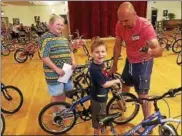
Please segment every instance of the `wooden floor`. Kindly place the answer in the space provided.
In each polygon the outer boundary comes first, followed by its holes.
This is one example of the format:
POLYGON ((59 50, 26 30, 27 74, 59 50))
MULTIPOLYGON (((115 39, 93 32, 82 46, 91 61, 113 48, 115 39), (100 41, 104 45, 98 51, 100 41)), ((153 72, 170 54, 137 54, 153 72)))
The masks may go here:
MULTIPOLYGON (((24 102, 22 107, 19 112, 12 115, 5 115, 6 125, 5 135, 49 135, 41 129, 38 123, 38 115, 41 109, 50 102, 50 96, 48 95, 47 88, 44 77, 41 60, 38 57, 36 53, 35 57, 31 60, 30 60, 23 64, 19 64, 15 61, 13 57, 13 52, 8 56, 2 56, 2 82, 8 85, 13 85, 21 89, 24 97, 24 102)), ((181 86, 181 67, 176 64, 176 59, 177 55, 172 53, 171 51, 164 51, 163 57, 155 59, 152 77, 150 95, 161 95, 169 89, 181 86)), ((91 121, 87 121, 89 122, 84 122, 77 125, 70 131, 66 134, 71 135, 93 135, 93 130, 91 126, 91 121)), ((173 117, 181 115, 181 96, 180 96, 166 100, 169 103, 171 111, 171 116, 173 117)), ((123 133, 125 132, 138 123, 143 119, 142 111, 140 110, 139 114, 130 123, 120 126, 116 126, 118 133, 123 133)), ((84 64, 86 59, 84 56, 82 49, 81 48, 77 54, 76 52, 76 60, 78 64, 84 64)), ((159 104, 161 111, 164 115, 168 116, 168 111, 167 106, 164 101, 160 101, 159 104)), ((108 48, 109 46, 108 53, 108 58, 112 56, 113 40, 107 40, 108 48)), ((122 54, 123 60, 119 61, 119 65, 118 71, 121 72, 123 68, 124 64, 125 54, 125 50, 124 48, 122 54)), ((158 134, 158 128, 156 128, 153 134, 158 134)), ((181 125, 178 130, 178 131, 181 136, 181 125)), ((135 94, 134 90, 132 88, 131 92, 135 94)), ((109 128, 107 134, 110 134, 109 128)))

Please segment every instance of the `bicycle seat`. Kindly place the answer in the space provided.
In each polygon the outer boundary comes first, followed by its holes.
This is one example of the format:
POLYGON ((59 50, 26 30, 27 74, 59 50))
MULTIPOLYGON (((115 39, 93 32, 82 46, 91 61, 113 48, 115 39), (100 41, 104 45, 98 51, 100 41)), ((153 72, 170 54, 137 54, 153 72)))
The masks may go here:
POLYGON ((97 119, 100 125, 107 126, 109 126, 110 123, 113 122, 114 119, 120 117, 121 115, 121 113, 117 112, 117 113, 105 115, 99 115, 98 114, 97 119))
POLYGON ((67 97, 72 99, 73 96, 77 93, 78 93, 78 90, 73 90, 69 91, 65 91, 66 98, 67 97))

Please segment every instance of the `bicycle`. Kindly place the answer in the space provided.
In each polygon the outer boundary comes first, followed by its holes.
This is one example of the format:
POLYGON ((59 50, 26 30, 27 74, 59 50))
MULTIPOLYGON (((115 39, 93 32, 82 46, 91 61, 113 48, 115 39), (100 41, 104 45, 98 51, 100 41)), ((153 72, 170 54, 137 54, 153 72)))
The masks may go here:
MULTIPOLYGON (((66 92, 66 96, 72 99, 73 99, 73 96, 77 95, 77 98, 73 104, 70 104, 66 102, 57 102, 51 103, 45 106, 41 111, 38 118, 39 124, 42 129, 46 132, 52 134, 62 134, 67 132, 73 128, 76 123, 78 118, 80 117, 83 121, 87 121, 91 119, 91 112, 90 105, 86 107, 84 104, 90 100, 90 94, 89 96, 90 88, 91 87, 89 87, 79 90, 73 90, 73 92, 66 92), (79 92, 82 94, 87 94, 86 96, 84 95, 78 96, 77 93, 79 92), (81 110, 77 108, 79 104, 81 106, 81 110), (55 109, 57 109, 57 111, 55 114, 55 109), (45 113, 48 112, 47 114, 45 113)), ((136 97, 135 95, 128 93, 118 93, 120 92, 120 88, 112 87, 110 89, 114 98, 120 96, 120 98, 123 97, 131 99, 135 99, 136 97)), ((126 122, 132 120, 137 114, 139 110, 139 105, 131 105, 134 106, 134 111, 130 112, 132 116, 129 116, 128 119, 125 120, 126 122)), ((117 102, 122 99, 116 98, 115 98, 117 102)), ((129 103, 125 103, 126 106, 129 103)))
POLYGON ((8 56, 10 53, 10 49, 2 43, 1 46, 1 54, 4 56, 8 56))
POLYGON ((1 117, 0 124, 2 124, 1 128, 0 129, 1 135, 3 136, 5 129, 5 119, 2 113, 1 112, 1 117))
MULTIPOLYGON (((138 125, 122 135, 123 135, 127 136, 136 134, 136 133, 142 136, 145 136, 149 134, 153 129, 159 125, 159 135, 166 136, 177 136, 178 134, 174 126, 167 122, 172 122, 181 123, 181 120, 180 120, 173 118, 167 118, 167 117, 162 115, 158 106, 157 105, 157 101, 164 98, 170 97, 174 97, 180 92, 181 95, 182 87, 179 88, 173 89, 171 89, 165 93, 161 96, 159 96, 151 98, 133 99, 128 99, 124 101, 129 102, 141 103, 142 100, 151 101, 155 102, 154 103, 155 113, 154 113, 146 119, 140 123, 138 125), (141 132, 140 133, 139 129, 143 128, 145 129, 141 132)), ((111 131, 113 135, 117 135, 117 134, 112 123, 114 120, 120 116, 120 113, 117 112, 117 113, 105 115, 103 116, 98 116, 98 120, 101 126, 109 126, 111 127, 111 131)))
POLYGON ((176 61, 177 65, 182 65, 182 50, 178 53, 176 61))
POLYGON ((166 43, 163 47, 164 48, 165 48, 169 51, 171 47, 173 49, 171 50, 175 53, 179 53, 181 51, 182 45, 181 46, 182 42, 182 38, 178 38, 177 35, 180 34, 181 36, 181 32, 175 31, 173 35, 166 35, 171 38, 173 39, 171 40, 168 38, 169 39, 165 38, 161 38, 164 39, 162 40, 167 39, 167 43, 166 42, 163 43, 166 43))
POLYGON ((10 85, 6 86, 2 83, 1 84, 1 100, 2 104, 1 106, 1 110, 3 113, 12 114, 18 112, 23 104, 23 95, 22 93, 17 87, 13 86, 10 85))
MULTIPOLYGON (((14 58, 18 63, 22 63, 26 62, 28 58, 32 59, 35 53, 38 48, 39 44, 37 43, 29 43, 24 47, 26 48, 20 48, 16 50, 14 54, 14 58)), ((39 58, 41 58, 39 54, 38 52, 39 58)))
POLYGON ((76 53, 78 49, 82 47, 84 51, 87 56, 89 55, 89 52, 87 48, 86 47, 86 42, 83 38, 82 40, 83 35, 80 36, 80 34, 78 30, 78 28, 75 33, 76 34, 76 38, 73 39, 73 35, 69 35, 69 39, 71 46, 73 50, 73 53, 76 53))

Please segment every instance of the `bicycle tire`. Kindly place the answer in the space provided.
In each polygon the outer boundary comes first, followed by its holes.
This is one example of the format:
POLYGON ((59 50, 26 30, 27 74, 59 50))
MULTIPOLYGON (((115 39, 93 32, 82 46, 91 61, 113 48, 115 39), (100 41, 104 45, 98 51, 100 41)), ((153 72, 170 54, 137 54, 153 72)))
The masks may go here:
POLYGON ((159 127, 159 135, 162 136, 178 136, 178 134, 175 128, 172 124, 168 123, 167 124, 161 125, 159 127))
MULTIPOLYGON (((1 92, 1 99, 2 103, 1 108, 2 112, 9 114, 11 114, 15 113, 19 111, 23 104, 23 95, 19 88, 18 88, 14 86, 5 86, 4 88, 0 88, 2 89, 1 92), (6 102, 2 100, 5 100, 2 98, 4 98, 8 101, 4 95, 3 96, 3 91, 6 91, 6 93, 7 94, 8 93, 8 95, 11 96, 12 100, 10 100, 11 102, 14 98, 14 97, 9 94, 11 92, 8 92, 7 91, 11 90, 12 90, 17 92, 19 99, 19 101, 16 107, 10 110, 11 109, 5 109, 7 108, 3 107, 3 103, 4 103, 6 102)), ((7 106, 11 105, 9 104, 5 105, 7 106)))
POLYGON ((77 49, 73 49, 73 53, 77 53, 77 49))
POLYGON ((1 46, 1 53, 3 56, 7 56, 11 53, 10 52, 9 48, 8 48, 4 46, 3 49, 1 46))
POLYGON ((168 43, 168 39, 166 38, 162 38, 158 40, 160 45, 163 49, 167 47, 166 46, 168 43))
MULTIPOLYGON (((131 114, 128 118, 124 119, 123 120, 122 116, 124 117, 122 114, 121 117, 122 119, 118 121, 117 118, 113 121, 115 124, 124 124, 130 121, 138 114, 140 106, 139 104, 135 103, 135 106, 133 111, 131 112, 132 111, 128 112, 131 114)), ((115 113, 120 112, 121 112, 121 109, 117 109, 116 112, 111 112, 111 106, 115 103, 113 102, 118 101, 118 98, 114 97, 108 102, 108 103, 106 107, 106 110, 107 114, 115 113)), ((126 99, 126 97, 130 99, 134 99, 138 98, 134 95, 130 93, 124 92, 125 93, 120 93, 121 97, 125 97, 126 99)), ((127 112, 127 111, 128 110, 124 111, 127 112)), ((127 102, 126 103, 127 105, 127 102)), ((131 111, 131 108, 130 109, 131 111)))
POLYGON ((18 53, 21 53, 22 52, 23 54, 24 50, 25 49, 21 48, 17 50, 16 50, 14 54, 14 59, 19 63, 23 63, 27 61, 28 57, 27 55, 24 55, 24 58, 19 58, 18 53))
MULTIPOLYGON (((51 103, 47 105, 43 108, 39 114, 38 119, 39 124, 42 129, 46 132, 50 134, 55 134, 53 135, 61 134, 65 133, 72 129, 76 122, 76 120, 77 120, 75 111, 71 111, 64 112, 67 114, 61 113, 57 113, 59 114, 63 114, 60 116, 61 115, 55 116, 59 118, 58 122, 59 121, 61 120, 61 123, 63 119, 66 119, 62 116, 67 115, 68 115, 70 113, 72 114, 73 120, 71 124, 65 129, 61 131, 59 130, 53 130, 49 128, 44 124, 43 119, 45 112, 49 110, 51 108, 55 106, 63 106, 67 109, 70 109, 71 105, 69 103, 63 102, 54 102, 52 103, 51 103)), ((56 118, 51 119, 53 120, 56 118)), ((63 112, 62 110, 61 112, 63 112)), ((49 125, 51 125, 50 123, 49 125)), ((56 128, 58 128, 57 126, 56 128)))
POLYGON ((177 60, 176 58, 176 62, 178 65, 182 65, 182 51, 179 53, 178 52, 177 60))
POLYGON ((175 53, 179 53, 182 49, 182 39, 178 39, 173 43, 172 47, 172 51, 175 53), (177 50, 178 49, 180 50, 177 50))
POLYGON ((9 44, 7 45, 10 51, 11 52, 15 51, 15 45, 11 44, 9 44))
POLYGON ((1 116, 1 122, 0 123, 2 124, 1 129, 1 136, 3 136, 5 129, 5 119, 2 113, 1 116))

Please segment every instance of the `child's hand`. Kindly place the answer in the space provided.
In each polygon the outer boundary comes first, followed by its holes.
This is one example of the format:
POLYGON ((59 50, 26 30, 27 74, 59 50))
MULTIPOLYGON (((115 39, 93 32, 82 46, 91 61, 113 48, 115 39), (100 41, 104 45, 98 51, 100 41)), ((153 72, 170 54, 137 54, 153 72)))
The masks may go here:
POLYGON ((120 87, 122 86, 122 83, 120 79, 117 79, 117 81, 120 87))

